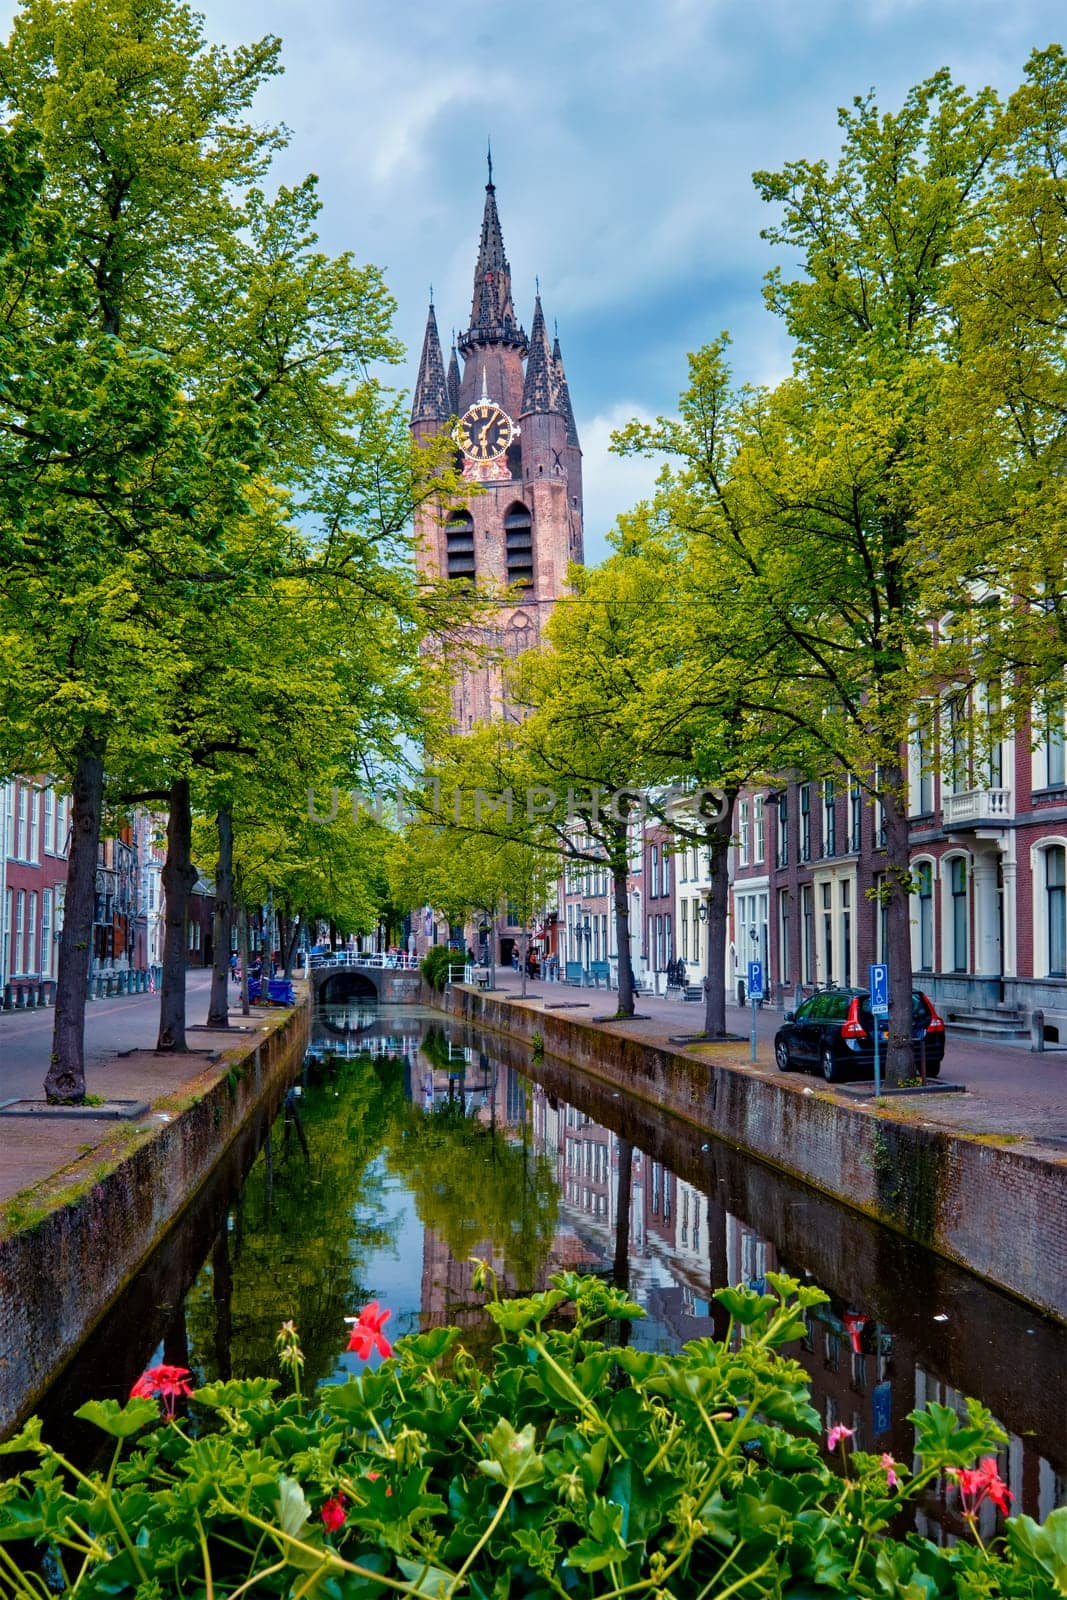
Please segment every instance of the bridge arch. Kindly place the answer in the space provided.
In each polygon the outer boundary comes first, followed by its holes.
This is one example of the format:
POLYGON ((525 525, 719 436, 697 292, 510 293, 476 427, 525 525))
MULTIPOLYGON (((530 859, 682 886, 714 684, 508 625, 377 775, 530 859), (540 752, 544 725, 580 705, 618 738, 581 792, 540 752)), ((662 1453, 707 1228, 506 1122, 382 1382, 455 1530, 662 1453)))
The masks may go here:
POLYGON ((316 986, 315 999, 318 1004, 339 1004, 351 1000, 378 1003, 380 997, 375 973, 345 968, 324 972, 316 986))

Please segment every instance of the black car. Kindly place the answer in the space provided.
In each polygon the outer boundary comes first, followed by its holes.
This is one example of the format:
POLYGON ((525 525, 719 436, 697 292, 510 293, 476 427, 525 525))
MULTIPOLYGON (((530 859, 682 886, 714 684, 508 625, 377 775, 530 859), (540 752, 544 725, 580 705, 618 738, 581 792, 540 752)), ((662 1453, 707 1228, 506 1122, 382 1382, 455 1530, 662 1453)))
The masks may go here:
MULTIPOLYGON (((874 1077, 874 1019, 871 1014, 868 992, 853 988, 830 988, 813 994, 794 1012, 786 1011, 783 1025, 775 1034, 775 1056, 779 1070, 819 1070, 828 1082, 874 1077)), ((945 1049, 945 1024, 928 997, 919 991, 912 991, 912 1041, 917 1072, 925 1059, 926 1076, 938 1076, 945 1049)), ((885 1044, 888 1030, 887 1019, 879 1018, 879 1047, 885 1044)))

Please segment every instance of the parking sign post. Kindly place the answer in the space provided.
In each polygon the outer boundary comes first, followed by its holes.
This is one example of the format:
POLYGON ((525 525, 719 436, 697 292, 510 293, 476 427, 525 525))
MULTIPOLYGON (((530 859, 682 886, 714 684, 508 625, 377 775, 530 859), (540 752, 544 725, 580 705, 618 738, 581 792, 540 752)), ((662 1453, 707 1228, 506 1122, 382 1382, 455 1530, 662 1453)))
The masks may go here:
POLYGON ((870 1008, 874 1025, 874 1051, 875 1091, 876 1099, 880 1094, 881 1083, 879 1039, 881 1018, 889 1016, 888 995, 888 965, 884 963, 872 963, 869 968, 869 988, 870 1008))
POLYGON ((751 1060, 754 1064, 756 1060, 757 1030, 757 1006, 763 997, 763 967, 761 959, 748 961, 748 989, 751 1006, 752 1021, 751 1026, 751 1060))

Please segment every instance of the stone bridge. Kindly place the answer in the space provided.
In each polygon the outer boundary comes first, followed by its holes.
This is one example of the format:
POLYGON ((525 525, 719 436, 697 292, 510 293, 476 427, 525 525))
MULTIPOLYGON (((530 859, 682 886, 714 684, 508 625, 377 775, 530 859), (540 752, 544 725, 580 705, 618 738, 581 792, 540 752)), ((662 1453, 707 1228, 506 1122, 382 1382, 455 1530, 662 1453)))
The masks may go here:
POLYGON ((379 956, 356 962, 345 953, 338 960, 316 960, 308 974, 312 1005, 340 1004, 350 1001, 365 1001, 384 1005, 415 1004, 419 1001, 422 978, 417 966, 384 966, 379 956))

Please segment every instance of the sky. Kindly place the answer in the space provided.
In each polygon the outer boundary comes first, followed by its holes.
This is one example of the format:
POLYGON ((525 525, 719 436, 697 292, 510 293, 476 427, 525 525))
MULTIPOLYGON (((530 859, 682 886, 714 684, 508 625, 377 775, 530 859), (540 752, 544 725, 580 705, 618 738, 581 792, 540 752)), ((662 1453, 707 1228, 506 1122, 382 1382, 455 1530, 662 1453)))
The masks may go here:
MULTIPOLYGON (((944 65, 971 91, 990 84, 1005 94, 1019 83, 1030 50, 1065 38, 1067 17, 1061 0, 640 0, 522 0, 434 5, 408 0, 200 0, 208 38, 235 45, 272 32, 282 38, 285 73, 261 91, 255 114, 287 124, 292 140, 275 167, 279 181, 319 175, 323 247, 380 265, 397 303, 396 328, 409 353, 397 383, 412 388, 432 285, 442 339, 468 326, 490 139, 497 198, 518 317, 529 331, 538 278, 546 317, 558 330, 583 452, 587 562, 602 559, 614 518, 650 490, 654 468, 609 454, 610 432, 631 418, 670 413, 686 381, 686 354, 729 329, 738 380, 773 383, 788 371, 789 343, 761 297, 764 276, 780 257, 760 235, 774 214, 755 193, 750 174, 798 159, 832 159, 839 147, 838 108, 872 89, 881 108, 896 111, 909 88, 944 65)), ((0 1, 5 23, 15 8, 0 1)))

